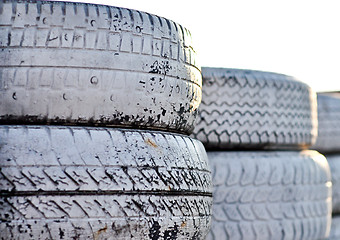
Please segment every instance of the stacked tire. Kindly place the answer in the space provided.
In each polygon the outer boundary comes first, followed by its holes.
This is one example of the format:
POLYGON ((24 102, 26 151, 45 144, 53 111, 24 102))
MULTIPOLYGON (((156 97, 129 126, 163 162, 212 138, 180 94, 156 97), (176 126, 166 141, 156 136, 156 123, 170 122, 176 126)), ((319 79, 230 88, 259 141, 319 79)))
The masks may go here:
POLYGON ((193 136, 203 142, 208 152, 208 157, 212 168, 213 180, 213 208, 212 227, 207 239, 212 240, 237 239, 326 239, 329 234, 331 219, 331 178, 328 163, 324 156, 315 151, 304 149, 314 143, 317 135, 317 114, 315 93, 306 85, 289 76, 273 73, 248 70, 208 68, 202 68, 203 82, 202 102, 200 106, 200 114, 193 136))
POLYGON ((340 167, 340 92, 329 92, 327 93, 319 93, 317 97, 318 105, 318 121, 319 119, 318 137, 316 142, 313 148, 325 155, 329 163, 330 169, 331 170, 333 191, 332 198, 332 205, 333 203, 332 211, 333 215, 332 222, 330 237, 329 239, 335 240, 340 238, 340 167))
POLYGON ((0 239, 204 239, 210 229, 212 197, 211 173, 207 163, 207 155, 203 146, 200 142, 187 136, 192 132, 201 98, 201 74, 192 45, 190 32, 182 26, 164 18, 138 11, 115 7, 77 3, 38 1, 0 0, 0 67, 0 239))

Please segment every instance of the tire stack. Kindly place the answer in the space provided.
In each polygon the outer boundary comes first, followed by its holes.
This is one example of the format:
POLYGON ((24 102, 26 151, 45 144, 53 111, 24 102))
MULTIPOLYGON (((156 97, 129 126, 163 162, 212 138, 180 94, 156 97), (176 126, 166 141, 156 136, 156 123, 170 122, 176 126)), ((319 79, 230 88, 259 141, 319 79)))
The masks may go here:
POLYGON ((200 115, 193 136, 203 142, 208 152, 208 157, 212 168, 213 178, 213 208, 212 227, 207 239, 211 240, 240 239, 259 239, 263 240, 284 239, 324 239, 328 237, 331 220, 331 183, 329 167, 325 158, 316 151, 302 150, 314 143, 317 133, 317 114, 315 93, 306 85, 289 76, 273 73, 248 70, 209 68, 202 68, 203 82, 202 102, 199 109, 200 115))
POLYGON ((328 93, 319 93, 317 97, 318 107, 318 122, 319 120, 318 136, 317 140, 313 148, 325 155, 328 161, 330 167, 332 179, 332 206, 332 214, 333 214, 331 230, 329 240, 336 240, 340 239, 340 167, 340 92, 330 92, 328 93))
POLYGON ((189 31, 178 24, 166 19, 143 12, 121 8, 88 4, 60 2, 11 0, 0 0, 0 196, 0 239, 204 239, 210 228, 212 197, 211 173, 207 164, 207 156, 203 145, 198 141, 187 136, 191 133, 201 99, 201 75, 192 45, 189 31))

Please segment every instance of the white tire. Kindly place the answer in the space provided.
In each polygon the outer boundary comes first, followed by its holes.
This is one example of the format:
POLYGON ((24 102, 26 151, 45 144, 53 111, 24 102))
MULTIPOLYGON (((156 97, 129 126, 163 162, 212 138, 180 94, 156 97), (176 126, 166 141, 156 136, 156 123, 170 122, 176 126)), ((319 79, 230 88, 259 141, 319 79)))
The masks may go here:
POLYGON ((203 146, 200 142, 181 135, 161 132, 83 127, 9 126, 0 126, 0 239, 131 239, 153 239, 174 237, 176 239, 204 239, 210 229, 212 197, 211 174, 207 164, 207 157, 203 146))
POLYGON ((328 161, 330 167, 332 179, 332 193, 333 191, 332 197, 333 209, 333 213, 338 214, 340 213, 340 156, 339 154, 337 155, 326 155, 326 157, 328 161))
POLYGON ((331 183, 329 167, 325 158, 320 154, 314 151, 290 152, 283 151, 263 152, 208 152, 208 157, 212 168, 214 192, 212 226, 207 239, 211 240, 242 239, 280 240, 303 239, 307 240, 322 239, 328 237, 331 221, 331 183))
POLYGON ((340 238, 340 217, 338 216, 333 216, 332 221, 331 229, 330 233, 329 238, 328 240, 339 240, 340 238))
POLYGON ((331 95, 318 94, 317 100, 318 104, 318 123, 319 121, 318 130, 318 136, 317 140, 315 144, 312 148, 322 153, 340 153, 340 93, 331 95))
POLYGON ((317 119, 316 94, 305 84, 297 81, 293 78, 285 75, 273 73, 248 70, 213 68, 202 68, 203 84, 202 102, 199 109, 200 115, 197 120, 197 125, 195 128, 193 136, 202 141, 205 146, 210 149, 221 148, 219 149, 232 148, 252 148, 261 149, 265 148, 278 149, 286 148, 295 149, 303 148, 310 145, 314 142, 317 135, 317 119))
POLYGON ((0 123, 36 124, 45 123, 77 125, 125 126, 137 128, 165 129, 180 132, 190 133, 193 129, 198 107, 201 100, 201 77, 200 68, 196 62, 196 54, 192 45, 190 32, 182 26, 164 18, 138 11, 115 7, 78 3, 38 1, 0 0, 0 49, 0 123))

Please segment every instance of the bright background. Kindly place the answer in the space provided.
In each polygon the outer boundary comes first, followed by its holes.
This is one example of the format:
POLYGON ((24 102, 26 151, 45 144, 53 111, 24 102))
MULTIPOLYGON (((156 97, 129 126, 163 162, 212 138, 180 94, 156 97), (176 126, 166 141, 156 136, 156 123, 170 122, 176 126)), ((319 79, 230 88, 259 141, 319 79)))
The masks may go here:
POLYGON ((178 0, 83 0, 86 2, 124 7, 144 11, 173 20, 188 28, 192 34, 195 48, 202 66, 251 69, 276 72, 291 75, 308 84, 317 91, 340 91, 340 0, 212 0, 208 1, 178 0))

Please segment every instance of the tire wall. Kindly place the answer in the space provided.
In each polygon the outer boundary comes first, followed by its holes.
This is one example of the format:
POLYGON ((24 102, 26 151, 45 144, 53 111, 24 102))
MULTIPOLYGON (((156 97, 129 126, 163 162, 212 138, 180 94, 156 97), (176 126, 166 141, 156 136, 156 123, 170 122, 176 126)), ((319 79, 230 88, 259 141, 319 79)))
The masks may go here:
POLYGON ((290 152, 275 152, 228 152, 208 152, 209 161, 212 167, 214 188, 213 195, 214 195, 212 228, 207 239, 211 240, 224 239, 323 239, 329 236, 332 207, 332 188, 330 171, 326 159, 320 154, 314 151, 290 152))
POLYGON ((204 239, 210 228, 212 197, 211 172, 207 164, 207 156, 202 144, 198 141, 182 135, 161 132, 84 127, 26 126, 0 126, 0 189, 1 193, 0 200, 1 210, 0 238, 5 239, 27 238, 29 236, 42 239, 64 239, 81 238, 100 239, 104 238, 113 239, 153 239, 173 237, 173 239, 184 239, 193 238, 204 239))
POLYGON ((193 136, 203 142, 207 149, 278 149, 304 149, 315 142, 317 135, 317 115, 316 94, 310 87, 292 77, 281 74, 249 70, 210 68, 202 68, 203 84, 202 104, 200 106, 200 113, 193 136))
POLYGON ((318 131, 318 137, 316 143, 311 147, 314 149, 324 154, 335 154, 340 153, 340 140, 339 142, 340 136, 340 99, 339 95, 318 94, 318 120, 319 124, 318 131))
POLYGON ((0 123, 36 124, 80 124, 84 125, 117 126, 140 128, 165 129, 173 131, 191 133, 201 98, 201 77, 200 68, 196 61, 196 53, 192 45, 190 32, 180 25, 164 18, 138 11, 128 9, 89 4, 37 1, 14 1, 0 0, 0 45, 2 49, 0 61, 0 123))

